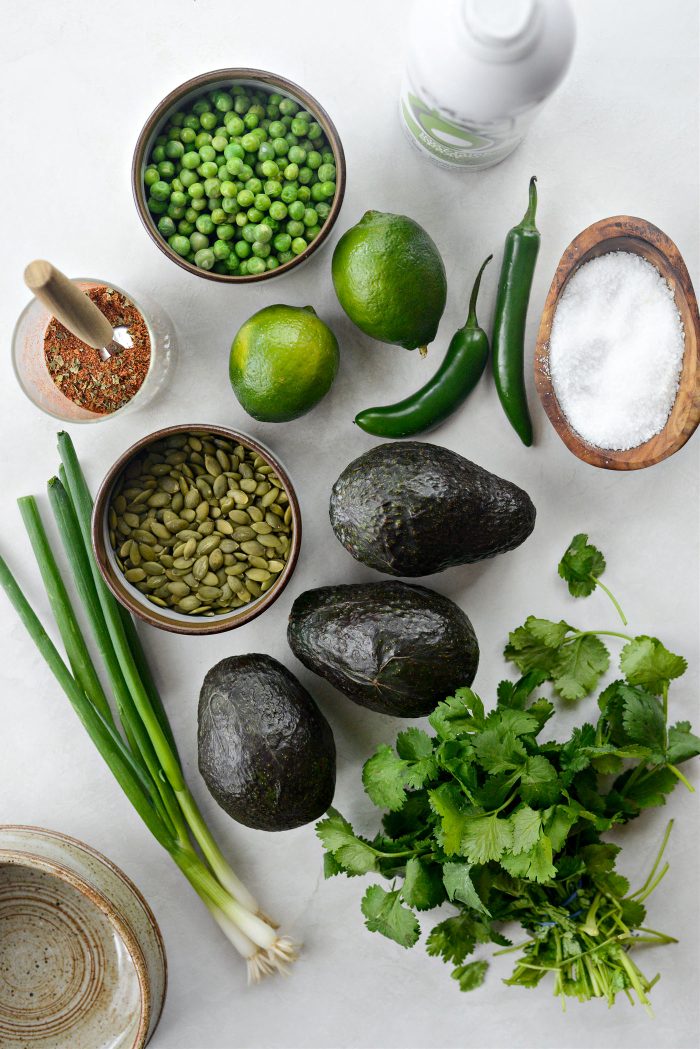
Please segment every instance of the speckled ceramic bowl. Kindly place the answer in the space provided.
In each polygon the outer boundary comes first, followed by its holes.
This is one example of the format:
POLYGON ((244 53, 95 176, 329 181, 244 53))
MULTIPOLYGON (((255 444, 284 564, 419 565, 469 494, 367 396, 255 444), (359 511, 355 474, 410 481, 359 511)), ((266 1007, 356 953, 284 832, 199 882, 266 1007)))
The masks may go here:
POLYGON ((143 1049, 158 1023, 166 991, 166 959, 161 936, 151 909, 131 881, 107 859, 83 843, 59 833, 33 827, 0 825, 0 1045, 5 1049, 143 1049))

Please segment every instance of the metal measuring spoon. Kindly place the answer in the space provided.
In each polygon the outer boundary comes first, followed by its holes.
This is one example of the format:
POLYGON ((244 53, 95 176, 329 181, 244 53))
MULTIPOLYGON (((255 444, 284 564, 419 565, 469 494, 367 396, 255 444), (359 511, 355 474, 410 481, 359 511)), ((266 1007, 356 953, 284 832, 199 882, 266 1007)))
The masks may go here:
POLYGON ((73 334, 83 342, 97 350, 102 361, 121 353, 123 349, 133 347, 133 341, 126 326, 118 326, 114 328, 96 305, 77 285, 46 260, 35 260, 26 267, 24 277, 26 285, 51 313, 73 334))

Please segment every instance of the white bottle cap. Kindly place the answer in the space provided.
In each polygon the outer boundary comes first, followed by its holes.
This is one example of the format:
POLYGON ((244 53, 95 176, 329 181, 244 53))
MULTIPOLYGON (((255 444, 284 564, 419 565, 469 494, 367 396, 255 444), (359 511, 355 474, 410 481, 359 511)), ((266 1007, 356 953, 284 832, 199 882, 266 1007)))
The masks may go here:
POLYGON ((488 47, 507 47, 520 42, 528 33, 532 26, 538 5, 536 0, 479 0, 463 0, 463 16, 468 29, 474 38, 488 47))

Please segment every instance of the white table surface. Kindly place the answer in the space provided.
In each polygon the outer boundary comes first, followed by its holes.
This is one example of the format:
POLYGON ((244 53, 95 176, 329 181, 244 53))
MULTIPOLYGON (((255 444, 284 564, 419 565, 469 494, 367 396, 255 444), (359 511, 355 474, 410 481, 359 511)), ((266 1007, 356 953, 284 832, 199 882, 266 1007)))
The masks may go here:
MULTIPOLYGON (((234 824, 208 796, 196 768, 196 704, 204 672, 224 656, 262 650, 283 661, 311 689, 334 727, 338 752, 337 806, 368 830, 376 819, 360 787, 360 765, 378 743, 393 739, 400 722, 358 708, 297 664, 287 646, 284 631, 292 599, 307 587, 380 578, 354 561, 333 538, 326 513, 330 486, 347 462, 375 443, 351 424, 356 409, 409 391, 431 372, 452 332, 461 324, 476 267, 522 214, 529 175, 539 175, 542 248, 533 290, 527 339, 530 352, 548 286, 562 250, 580 229, 605 216, 626 212, 653 220, 675 240, 698 282, 698 15, 694 1, 576 0, 579 37, 572 70, 520 149, 500 166, 477 175, 449 174, 421 160, 404 140, 395 115, 405 38, 405 0, 355 0, 354 4, 169 0, 69 0, 53 5, 30 0, 7 11, 0 46, 4 132, 1 404, 3 529, 0 548, 42 614, 47 608, 13 499, 40 492, 56 466, 55 423, 23 399, 10 370, 9 343, 14 320, 28 298, 20 277, 27 260, 47 256, 69 274, 91 274, 156 297, 173 316, 183 353, 168 392, 145 411, 94 427, 72 427, 72 435, 92 486, 127 444, 161 425, 197 420, 240 426, 278 450, 297 484, 304 515, 304 547, 296 575, 283 597, 263 618, 235 632, 207 639, 185 639, 145 628, 141 632, 158 678, 194 791, 239 871, 259 892, 266 908, 305 945, 292 976, 246 989, 242 965, 170 860, 147 835, 4 600, 0 598, 0 821, 39 824, 83 838, 118 862, 147 895, 164 932, 170 967, 169 996, 152 1049, 228 1049, 232 1047, 495 1047, 636 1047, 689 1047, 698 1045, 698 802, 683 790, 624 833, 623 871, 640 883, 671 814, 678 820, 668 851, 672 869, 649 907, 654 926, 681 937, 681 944, 648 952, 642 966, 663 976, 653 993, 657 1019, 652 1022, 639 1006, 571 1003, 565 1015, 546 984, 535 992, 503 987, 511 959, 496 959, 482 990, 462 996, 441 961, 429 958, 420 944, 409 952, 365 930, 359 908, 363 879, 322 881, 320 848, 311 826, 278 835, 251 831, 234 824), (333 241, 369 207, 407 213, 426 226, 444 254, 450 298, 430 361, 370 342, 346 321, 332 291, 328 248, 287 279, 238 290, 192 277, 171 264, 146 237, 132 204, 129 173, 133 143, 150 108, 170 89, 198 72, 231 64, 278 70, 321 99, 338 125, 348 159, 348 191, 333 241), (228 346, 240 323, 263 304, 312 304, 339 334, 343 360, 336 384, 324 403, 304 420, 279 427, 248 421, 227 385, 228 346)), ((457 601, 471 615, 483 650, 477 690, 492 703, 495 684, 507 671, 500 654, 507 632, 531 613, 613 627, 614 613, 603 594, 574 605, 554 569, 573 532, 587 530, 608 556, 608 580, 628 611, 633 630, 658 635, 692 661, 689 674, 673 692, 676 711, 697 721, 698 617, 698 458, 700 439, 652 470, 628 474, 596 470, 573 458, 551 428, 532 393, 537 445, 525 450, 502 418, 493 385, 484 381, 464 409, 432 438, 527 488, 538 508, 537 530, 521 549, 493 561, 433 577, 428 583, 457 601)), ((493 305, 498 260, 485 275, 479 314, 486 322, 493 305)), ((558 721, 559 730, 594 713, 589 699, 558 721)))

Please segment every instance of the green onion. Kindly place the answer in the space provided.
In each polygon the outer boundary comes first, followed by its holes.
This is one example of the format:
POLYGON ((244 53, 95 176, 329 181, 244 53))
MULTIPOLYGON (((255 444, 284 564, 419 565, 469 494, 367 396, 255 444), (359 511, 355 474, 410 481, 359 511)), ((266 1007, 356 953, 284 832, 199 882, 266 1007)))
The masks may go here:
POLYGON ((297 955, 294 947, 260 911, 256 899, 233 872, 210 831, 185 782, 172 731, 133 622, 102 581, 92 550, 90 531, 92 500, 69 435, 59 434, 59 449, 63 463, 59 476, 48 483, 49 498, 78 595, 114 698, 118 723, 115 719, 90 654, 33 497, 24 497, 18 502, 71 669, 63 660, 4 561, 0 557, 0 583, 112 773, 154 837, 166 849, 205 904, 216 922, 247 962, 249 981, 277 971, 284 971, 297 955))

